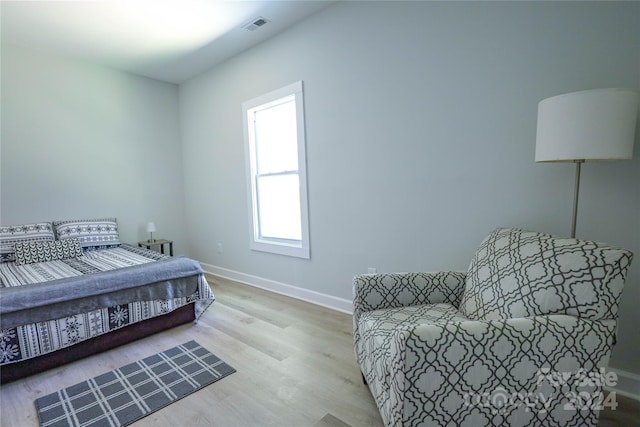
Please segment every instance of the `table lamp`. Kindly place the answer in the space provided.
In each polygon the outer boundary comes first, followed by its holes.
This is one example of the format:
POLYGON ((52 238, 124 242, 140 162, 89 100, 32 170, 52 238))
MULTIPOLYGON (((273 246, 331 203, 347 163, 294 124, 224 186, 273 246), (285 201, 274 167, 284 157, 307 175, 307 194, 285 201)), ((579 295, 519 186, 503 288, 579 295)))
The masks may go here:
POLYGON ((156 232, 156 226, 154 222, 148 222, 147 227, 147 232, 151 233, 150 234, 150 237, 148 241, 148 242, 152 242, 156 241, 153 239, 153 232, 156 232))

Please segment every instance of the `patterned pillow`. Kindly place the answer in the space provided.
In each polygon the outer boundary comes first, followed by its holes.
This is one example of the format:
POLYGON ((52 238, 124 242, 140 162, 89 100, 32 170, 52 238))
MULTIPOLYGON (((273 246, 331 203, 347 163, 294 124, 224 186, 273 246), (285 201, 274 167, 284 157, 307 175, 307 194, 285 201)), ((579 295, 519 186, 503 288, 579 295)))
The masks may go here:
POLYGON ((0 226, 0 262, 6 262, 15 261, 15 255, 14 246, 17 242, 30 241, 54 241, 55 239, 51 223, 47 222, 10 226, 0 226))
POLYGON ((556 237, 546 234, 515 229, 496 229, 480 245, 469 267, 465 289, 460 306, 461 312, 473 320, 494 320, 552 314, 565 314, 594 319, 615 319, 622 289, 632 257, 631 252, 589 241, 556 237))
POLYGON ((77 238, 53 241, 43 241, 21 242, 15 243, 15 252, 16 264, 20 265, 78 257, 83 255, 83 251, 77 238))
POLYGON ((78 238, 81 248, 104 247, 110 247, 120 245, 119 233, 116 218, 106 218, 104 219, 80 220, 54 221, 53 225, 56 235, 59 240, 63 240, 73 238, 78 238))

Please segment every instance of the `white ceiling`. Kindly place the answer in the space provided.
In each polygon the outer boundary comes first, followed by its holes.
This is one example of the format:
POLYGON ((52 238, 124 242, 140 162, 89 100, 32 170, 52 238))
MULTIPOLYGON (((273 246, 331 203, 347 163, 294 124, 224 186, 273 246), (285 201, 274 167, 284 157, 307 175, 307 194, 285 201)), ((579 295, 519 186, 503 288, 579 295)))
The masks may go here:
POLYGON ((69 57, 87 60, 107 66, 173 83, 180 83, 297 23, 314 13, 335 3, 331 0, 309 1, 286 1, 270 0, 254 1, 232 0, 110 0, 88 1, 11 1, 1 0, 0 4, 1 32, 2 43, 37 49, 69 57), (270 22, 254 31, 241 28, 258 17, 266 18, 270 22))

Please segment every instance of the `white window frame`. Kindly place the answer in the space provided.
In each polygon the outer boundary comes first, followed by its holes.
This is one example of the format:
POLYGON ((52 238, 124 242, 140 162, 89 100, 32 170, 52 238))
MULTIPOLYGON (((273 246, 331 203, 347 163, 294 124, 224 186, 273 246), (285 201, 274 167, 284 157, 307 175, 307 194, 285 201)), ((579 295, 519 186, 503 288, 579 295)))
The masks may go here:
POLYGON ((245 151, 250 230, 250 249, 301 258, 310 259, 309 229, 307 193, 307 183, 304 114, 303 87, 302 80, 273 91, 242 103, 245 151), (294 97, 296 109, 297 135, 298 167, 299 188, 300 190, 301 240, 292 240, 262 237, 260 234, 258 213, 256 156, 255 140, 252 130, 252 113, 260 107, 290 96, 294 97))

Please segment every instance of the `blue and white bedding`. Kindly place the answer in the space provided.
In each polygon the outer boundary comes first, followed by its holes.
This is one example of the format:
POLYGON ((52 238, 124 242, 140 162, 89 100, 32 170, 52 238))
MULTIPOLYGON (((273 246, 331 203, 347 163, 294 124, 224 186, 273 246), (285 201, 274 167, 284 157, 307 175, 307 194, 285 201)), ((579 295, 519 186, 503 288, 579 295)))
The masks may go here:
POLYGON ((174 258, 145 249, 124 244, 116 247, 86 252, 78 257, 21 265, 11 262, 0 263, 0 366, 43 355, 131 324, 168 313, 194 301, 195 320, 214 302, 214 296, 197 262, 182 257, 174 258))

